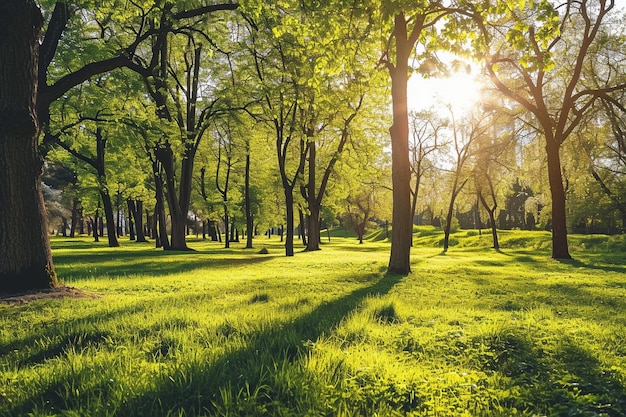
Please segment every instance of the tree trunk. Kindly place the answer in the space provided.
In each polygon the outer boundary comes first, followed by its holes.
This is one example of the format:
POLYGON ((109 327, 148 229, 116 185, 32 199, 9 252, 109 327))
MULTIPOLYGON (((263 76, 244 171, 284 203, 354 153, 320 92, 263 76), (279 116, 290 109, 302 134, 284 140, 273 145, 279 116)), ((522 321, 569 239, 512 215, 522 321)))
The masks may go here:
POLYGON ((245 248, 249 249, 253 248, 253 237, 254 221, 252 213, 251 205, 250 184, 250 154, 249 149, 246 154, 245 171, 245 204, 246 226, 246 244, 245 248))
POLYGON ((169 247, 163 246, 167 250, 188 250, 186 243, 186 221, 189 204, 191 181, 190 175, 194 164, 188 160, 194 158, 184 158, 182 162, 181 175, 178 199, 175 185, 176 179, 173 153, 169 142, 159 146, 155 150, 155 154, 164 169, 165 176, 164 187, 166 191, 166 197, 170 213, 171 227, 171 241, 169 247))
POLYGON ((39 124, 36 114, 36 105, 39 35, 43 22, 42 14, 33 0, 1 1, 0 6, 0 202, 0 293, 10 293, 24 290, 57 287, 58 283, 52 260, 48 231, 48 226, 41 188, 41 178, 43 162, 37 148, 39 124))
POLYGON ((74 198, 72 204, 71 216, 70 233, 70 237, 74 239, 76 231, 78 220, 79 222, 79 202, 78 198, 74 198))
POLYGON ((410 252, 412 232, 410 180, 411 174, 409 156, 409 134, 407 100, 408 68, 409 59, 413 46, 409 44, 406 31, 406 23, 403 13, 395 17, 394 33, 396 41, 396 68, 390 69, 392 101, 393 123, 390 129, 392 156, 392 172, 393 198, 392 221, 393 231, 388 272, 405 275, 411 271, 410 264, 410 252))
POLYGON ((552 202, 552 258, 557 259, 571 259, 568 247, 566 219, 566 199, 561 170, 560 156, 559 153, 560 147, 554 139, 547 138, 546 143, 548 173, 552 202))
POLYGON ((143 215, 143 201, 139 200, 136 200, 134 206, 134 212, 130 215, 134 218, 136 231, 136 242, 147 242, 147 240, 144 232, 143 215))
POLYGON ((224 218, 223 216, 225 228, 224 226, 225 231, 224 246, 226 248, 230 248, 230 243, 231 239, 229 227, 230 226, 229 221, 229 216, 228 209, 225 201, 224 203, 224 218))
POLYGON ((309 213, 307 219, 307 230, 308 238, 306 243, 306 251, 315 251, 320 250, 320 205, 321 201, 317 198, 316 169, 316 144, 314 140, 310 140, 307 144, 309 151, 309 155, 307 195, 309 213))
POLYGON ((306 247, 307 245, 307 233, 306 229, 308 226, 305 227, 305 225, 308 220, 301 209, 299 209, 299 220, 298 235, 301 239, 304 246, 306 247))
POLYGON ((94 242, 99 242, 99 212, 100 208, 96 209, 96 210, 92 224, 92 230, 93 234, 94 242))
MULTIPOLYGON (((492 233, 493 245, 493 249, 499 250, 499 242, 497 232, 496 221, 495 216, 495 212, 497 208, 497 204, 495 204, 490 208, 487 202, 480 191, 478 195, 479 200, 488 213, 492 233)), ((492 188, 492 197, 494 194, 492 188)))
MULTIPOLYGON (((286 225, 285 248, 285 252, 286 256, 294 256, 294 203, 293 190, 291 187, 285 186, 284 188, 286 207, 286 225)), ((281 242, 283 239, 283 234, 281 229, 281 242)))
POLYGON ((116 229, 114 219, 113 206, 108 192, 101 190, 100 193, 103 204, 103 206, 106 222, 108 242, 109 247, 119 247, 119 244, 117 240, 116 229))
MULTIPOLYGON (((454 189, 453 191, 453 196, 451 197, 446 217, 444 229, 444 234, 443 251, 446 252, 449 247, 449 238, 451 229, 451 225, 453 213, 455 197, 454 199, 454 189)), ((455 188, 456 186, 456 180, 455 182, 455 188)))
POLYGON ((129 231, 129 240, 131 241, 135 241, 136 239, 135 229, 136 229, 134 221, 134 215, 136 208, 134 207, 134 203, 132 199, 128 198, 130 199, 127 199, 128 219, 129 231))
POLYGON ((166 223, 165 208, 163 192, 163 182, 157 167, 153 167, 155 170, 154 181, 155 179, 155 196, 156 202, 154 219, 155 223, 154 232, 156 239, 157 237, 155 244, 157 248, 161 246, 164 250, 168 250, 170 246, 168 238, 166 223))

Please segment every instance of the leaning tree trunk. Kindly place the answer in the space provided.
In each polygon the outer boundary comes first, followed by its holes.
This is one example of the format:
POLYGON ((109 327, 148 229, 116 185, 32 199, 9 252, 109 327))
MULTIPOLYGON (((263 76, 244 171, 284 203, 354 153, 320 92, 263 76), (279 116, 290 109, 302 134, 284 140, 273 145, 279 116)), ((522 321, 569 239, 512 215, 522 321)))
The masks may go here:
POLYGON ((552 258, 557 259, 571 259, 568 248, 566 218, 566 199, 562 176, 559 149, 560 147, 554 138, 547 138, 546 147, 547 155, 548 173, 552 202, 552 258))
POLYGON ((39 35, 43 22, 41 13, 34 1, 28 0, 0 1, 0 202, 0 291, 5 293, 54 287, 58 284, 52 260, 46 215, 41 188, 42 159, 37 149, 39 125, 36 113, 36 102, 39 35))

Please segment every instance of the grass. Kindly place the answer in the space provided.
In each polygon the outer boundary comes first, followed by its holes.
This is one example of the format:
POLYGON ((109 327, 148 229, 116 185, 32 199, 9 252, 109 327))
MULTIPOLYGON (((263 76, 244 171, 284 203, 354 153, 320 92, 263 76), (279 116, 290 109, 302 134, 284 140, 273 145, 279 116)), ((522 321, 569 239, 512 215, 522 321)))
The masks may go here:
POLYGON ((453 235, 457 244, 442 255, 438 230, 418 227, 412 254, 413 273, 405 277, 385 275, 389 243, 375 234, 363 245, 337 235, 318 252, 303 252, 286 259, 278 239, 258 238, 255 250, 223 249, 214 243, 190 240, 195 253, 164 253, 148 245, 122 241, 122 248, 108 248, 85 239, 52 239, 56 270, 65 283, 93 296, 85 298, 42 299, 26 303, 0 303, 0 416, 374 416, 626 416, 626 273, 624 236, 571 236, 574 260, 561 262, 549 259, 549 234, 541 232, 501 232, 501 252, 491 250, 489 232, 462 231, 453 235), (262 245, 270 254, 257 254, 262 245))

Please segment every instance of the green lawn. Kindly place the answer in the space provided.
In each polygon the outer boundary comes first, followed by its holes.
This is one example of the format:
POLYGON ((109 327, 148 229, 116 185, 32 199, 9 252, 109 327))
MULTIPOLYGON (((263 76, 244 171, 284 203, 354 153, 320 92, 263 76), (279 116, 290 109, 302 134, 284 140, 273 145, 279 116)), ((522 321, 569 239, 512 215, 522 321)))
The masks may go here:
POLYGON ((444 256, 439 247, 442 235, 431 228, 418 228, 413 251, 413 273, 408 276, 384 276, 390 244, 377 233, 363 245, 338 233, 319 251, 285 259, 280 241, 259 236, 252 251, 239 246, 225 250, 216 243, 190 240, 195 252, 170 253, 122 240, 122 248, 109 248, 86 239, 53 239, 53 254, 60 279, 87 295, 82 298, 41 299, 28 302, 0 302, 0 416, 52 415, 67 416, 374 416, 626 416, 626 239, 622 236, 571 236, 573 261, 559 262, 549 258, 550 235, 543 232, 501 232, 502 251, 490 250, 490 234, 462 231, 452 236, 450 249, 444 256), (270 254, 258 254, 260 247, 267 247, 270 254))

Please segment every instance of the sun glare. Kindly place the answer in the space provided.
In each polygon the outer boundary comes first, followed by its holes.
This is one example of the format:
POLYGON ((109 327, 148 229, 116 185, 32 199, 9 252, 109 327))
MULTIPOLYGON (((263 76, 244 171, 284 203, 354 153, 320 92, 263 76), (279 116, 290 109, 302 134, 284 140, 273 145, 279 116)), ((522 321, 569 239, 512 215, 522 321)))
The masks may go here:
POLYGON ((481 94, 481 85, 476 79, 474 75, 463 72, 459 72, 445 78, 424 78, 417 76, 412 76, 409 80, 407 95, 409 111, 417 111, 426 110, 431 108, 441 115, 449 116, 451 110, 457 115, 465 114, 474 108, 480 102, 481 94))

